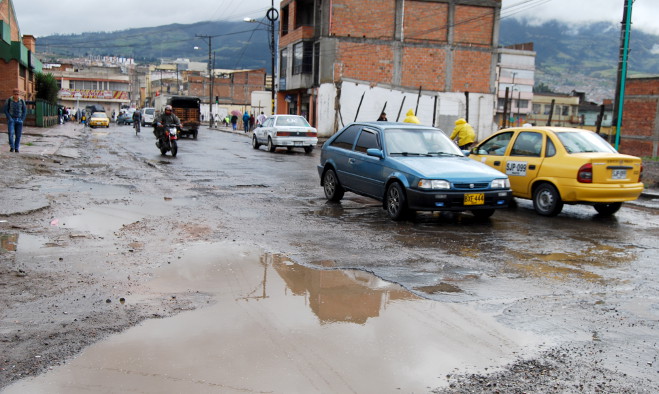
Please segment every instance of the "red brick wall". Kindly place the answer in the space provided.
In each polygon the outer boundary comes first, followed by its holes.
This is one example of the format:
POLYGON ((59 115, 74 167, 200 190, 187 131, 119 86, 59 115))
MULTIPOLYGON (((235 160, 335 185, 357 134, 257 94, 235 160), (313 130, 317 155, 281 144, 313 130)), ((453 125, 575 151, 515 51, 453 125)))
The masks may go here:
POLYGON ((659 136, 655 132, 658 123, 657 115, 659 107, 659 78, 633 78, 626 81, 625 97, 619 151, 625 153, 637 156, 651 156, 656 155, 659 136))
POLYGON ((444 91, 446 87, 446 83, 445 79, 446 73, 446 51, 438 48, 434 49, 414 47, 408 47, 404 49, 403 64, 403 70, 401 81, 402 86, 417 87, 422 86, 424 90, 429 90, 444 91))
POLYGON ((344 42, 339 44, 340 61, 343 65, 340 77, 371 81, 377 83, 381 83, 390 84, 393 77, 393 51, 391 47, 387 45, 378 45, 344 42))
POLYGON ((462 50, 454 50, 453 75, 452 86, 454 91, 489 92, 490 74, 490 69, 492 58, 492 54, 488 52, 481 52, 462 50))
POLYGON ((395 0, 333 0, 333 5, 332 28, 330 34, 341 36, 393 39, 395 20, 395 0))
POLYGON ((406 1, 405 5, 404 26, 404 39, 407 41, 430 40, 436 42, 446 42, 448 39, 448 4, 429 2, 406 1))
POLYGON ((456 6, 455 19, 455 25, 454 42, 457 44, 461 43, 485 46, 492 45, 492 37, 494 21, 494 9, 487 7, 465 6, 456 6))

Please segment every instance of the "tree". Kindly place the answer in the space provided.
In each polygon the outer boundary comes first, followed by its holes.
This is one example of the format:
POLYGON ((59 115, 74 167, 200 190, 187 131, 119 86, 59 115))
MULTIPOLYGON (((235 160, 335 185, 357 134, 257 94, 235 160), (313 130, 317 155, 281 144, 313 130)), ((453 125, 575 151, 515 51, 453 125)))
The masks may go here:
POLYGON ((52 104, 56 105, 57 103, 59 89, 55 78, 52 74, 36 73, 36 95, 37 99, 41 99, 46 101, 52 104))
POLYGON ((533 92, 536 93, 554 93, 552 89, 549 86, 542 82, 540 82, 533 87, 533 92))

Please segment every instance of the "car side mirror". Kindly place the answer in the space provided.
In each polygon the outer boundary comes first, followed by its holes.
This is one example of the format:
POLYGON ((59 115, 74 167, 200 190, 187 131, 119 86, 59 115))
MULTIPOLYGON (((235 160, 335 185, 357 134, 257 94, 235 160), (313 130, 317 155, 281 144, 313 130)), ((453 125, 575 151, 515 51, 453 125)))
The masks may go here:
POLYGON ((368 156, 379 157, 377 158, 383 159, 384 157, 383 151, 379 149, 373 148, 368 148, 366 152, 368 156))
POLYGON ((471 150, 462 150, 462 153, 465 154, 463 155, 467 157, 471 154, 471 150))

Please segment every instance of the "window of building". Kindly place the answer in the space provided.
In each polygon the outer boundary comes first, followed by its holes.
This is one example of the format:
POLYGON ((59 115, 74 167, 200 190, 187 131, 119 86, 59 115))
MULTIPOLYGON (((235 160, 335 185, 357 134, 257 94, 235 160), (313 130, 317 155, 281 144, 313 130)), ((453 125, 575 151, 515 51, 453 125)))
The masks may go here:
POLYGON ((313 60, 313 43, 309 42, 300 42, 293 45, 293 68, 292 72, 294 75, 299 74, 309 74, 312 72, 313 60))
POLYGON ((537 114, 539 114, 541 111, 541 105, 539 104, 533 104, 532 107, 532 113, 537 114))
POLYGON ((280 78, 286 78, 287 68, 287 48, 285 48, 281 50, 280 55, 280 78))
POLYGON ((518 107, 521 108, 528 108, 529 102, 528 100, 518 100, 518 107))
POLYGON ((544 107, 544 115, 549 115, 549 114, 551 110, 551 104, 545 104, 544 107))
POLYGON ((314 0, 298 0, 294 3, 296 4, 296 8, 295 19, 296 17, 295 26, 296 29, 302 26, 313 26, 313 12, 314 0))
POLYGON ((280 22, 281 30, 281 36, 284 36, 288 34, 289 16, 289 5, 287 5, 281 8, 281 24, 280 22))
POLYGON ((563 106, 561 114, 563 116, 569 116, 570 114, 570 107, 568 106, 563 106))

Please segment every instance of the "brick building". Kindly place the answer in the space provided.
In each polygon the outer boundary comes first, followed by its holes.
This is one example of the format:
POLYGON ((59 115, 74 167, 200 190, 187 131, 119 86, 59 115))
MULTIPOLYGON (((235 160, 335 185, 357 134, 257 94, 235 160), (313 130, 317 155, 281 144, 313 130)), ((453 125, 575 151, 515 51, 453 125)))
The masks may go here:
POLYGON ((332 0, 285 0, 280 3, 279 68, 277 112, 304 114, 319 130, 320 135, 331 135, 340 127, 353 120, 376 119, 384 107, 390 120, 397 120, 399 112, 414 108, 423 123, 452 129, 454 120, 466 116, 482 137, 491 133, 495 128, 492 121, 495 102, 496 58, 501 0, 332 0))
POLYGON ((21 90, 25 99, 29 101, 35 99, 35 73, 41 72, 42 65, 35 54, 36 39, 30 35, 21 35, 17 17, 11 0, 2 0, 0 4, 0 98, 10 97, 13 89, 17 88, 21 90))
POLYGON ((658 156, 659 150, 659 77, 647 77, 645 78, 628 78, 626 82, 625 97, 621 130, 619 152, 640 156, 658 156))

